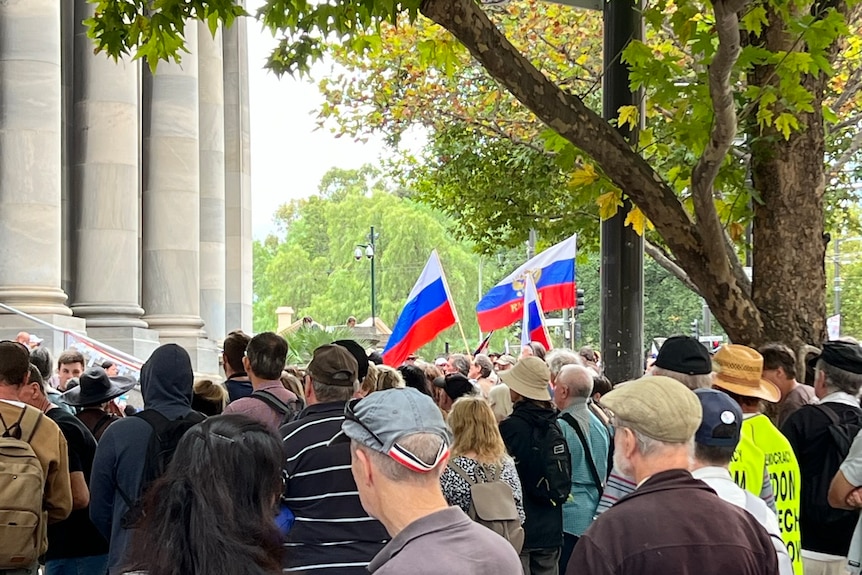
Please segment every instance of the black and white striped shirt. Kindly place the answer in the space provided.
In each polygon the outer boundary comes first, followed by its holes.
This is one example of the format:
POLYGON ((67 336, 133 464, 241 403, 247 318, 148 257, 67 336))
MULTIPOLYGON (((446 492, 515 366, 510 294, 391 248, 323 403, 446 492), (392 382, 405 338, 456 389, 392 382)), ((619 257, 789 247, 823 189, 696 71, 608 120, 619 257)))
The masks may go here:
POLYGON ((287 479, 283 501, 297 517, 284 545, 283 573, 300 573, 310 575, 367 575, 366 566, 390 538, 382 524, 367 515, 360 503, 357 488, 351 473, 349 442, 328 446, 329 441, 340 431, 344 416, 344 401, 309 406, 300 415, 299 419, 280 428, 284 444, 286 459, 285 468, 287 479))

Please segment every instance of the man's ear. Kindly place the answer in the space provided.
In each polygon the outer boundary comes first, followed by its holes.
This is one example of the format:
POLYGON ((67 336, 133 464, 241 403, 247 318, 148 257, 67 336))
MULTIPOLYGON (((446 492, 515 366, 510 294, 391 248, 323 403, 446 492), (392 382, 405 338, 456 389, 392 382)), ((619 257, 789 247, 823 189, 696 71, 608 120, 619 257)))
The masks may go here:
POLYGON ((244 356, 242 360, 243 367, 245 372, 249 374, 250 368, 250 362, 247 356, 244 356))
POLYGON ((355 480, 360 481, 365 485, 371 487, 374 483, 374 478, 375 474, 368 455, 358 448, 355 448, 353 452, 353 456, 355 460, 355 470, 356 468, 355 480))
POLYGON ((622 440, 622 452, 626 459, 631 460, 637 451, 637 442, 633 431, 628 428, 619 428, 617 433, 622 432, 621 442, 622 440))

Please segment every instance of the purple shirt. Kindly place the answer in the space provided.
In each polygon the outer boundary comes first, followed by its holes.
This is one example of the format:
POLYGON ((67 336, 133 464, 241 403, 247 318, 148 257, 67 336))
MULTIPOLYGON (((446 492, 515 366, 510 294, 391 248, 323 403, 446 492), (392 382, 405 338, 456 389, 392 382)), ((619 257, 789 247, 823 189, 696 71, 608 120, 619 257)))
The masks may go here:
MULTIPOLYGON (((259 421, 268 426, 272 431, 277 433, 284 416, 259 399, 250 396, 235 400, 226 407, 223 413, 240 413, 259 421)), ((254 387, 254 391, 265 390, 286 403, 296 400, 295 394, 284 388, 280 381, 267 381, 254 387)))

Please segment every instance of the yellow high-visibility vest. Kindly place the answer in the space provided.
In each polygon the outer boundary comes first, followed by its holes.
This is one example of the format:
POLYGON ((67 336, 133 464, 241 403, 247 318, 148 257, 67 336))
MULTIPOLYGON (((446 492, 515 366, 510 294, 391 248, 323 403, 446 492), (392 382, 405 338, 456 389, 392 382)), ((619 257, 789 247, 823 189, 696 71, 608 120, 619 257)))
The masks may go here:
POLYGON ((801 475, 796 457, 788 440, 765 415, 761 414, 743 420, 742 436, 748 438, 764 453, 774 493, 778 515, 778 521, 782 536, 793 564, 794 575, 802 575, 801 546, 801 538, 799 522, 801 495, 801 475))
POLYGON ((743 435, 740 439, 729 466, 730 473, 737 485, 756 496, 761 497, 764 483, 765 453, 755 445, 751 439, 743 435))

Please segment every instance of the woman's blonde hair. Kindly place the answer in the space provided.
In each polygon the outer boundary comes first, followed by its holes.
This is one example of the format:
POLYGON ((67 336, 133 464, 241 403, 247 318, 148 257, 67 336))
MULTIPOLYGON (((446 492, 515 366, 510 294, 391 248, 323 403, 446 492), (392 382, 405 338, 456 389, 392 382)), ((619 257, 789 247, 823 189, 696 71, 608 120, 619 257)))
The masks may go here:
POLYGON ((376 391, 382 391, 388 389, 399 388, 404 388, 405 384, 402 375, 395 369, 390 366, 384 365, 375 366, 377 371, 376 391))
POLYGON ((377 390, 378 369, 376 365, 369 362, 369 365, 367 374, 360 384, 360 393, 362 397, 364 397, 377 390))
POLYGON ((293 393, 301 400, 305 402, 305 394, 301 379, 289 371, 286 370, 282 372, 280 380, 284 388, 293 393))
POLYGON ((221 384, 216 383, 209 379, 199 379, 194 382, 193 387, 193 393, 192 410, 200 411, 206 415, 216 415, 222 413, 229 399, 227 391, 221 384))
POLYGON ((448 415, 447 422, 454 434, 454 443, 451 450, 453 457, 475 452, 477 460, 481 463, 499 463, 506 454, 506 449, 499 430, 495 416, 489 405, 483 398, 474 396, 464 396, 455 401, 448 415))

